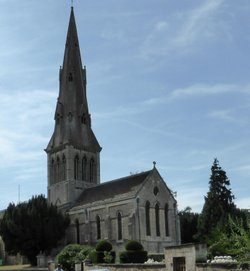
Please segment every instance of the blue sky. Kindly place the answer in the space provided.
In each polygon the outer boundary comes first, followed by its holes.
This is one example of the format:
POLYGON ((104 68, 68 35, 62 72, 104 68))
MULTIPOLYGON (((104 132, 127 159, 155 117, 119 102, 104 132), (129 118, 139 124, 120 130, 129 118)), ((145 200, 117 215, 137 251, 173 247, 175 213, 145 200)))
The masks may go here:
MULTIPOLYGON (((216 0, 191 0, 187 1, 153 0, 74 0, 74 7, 83 62, 87 69, 89 107, 92 117, 92 127, 103 149, 101 153, 101 181, 107 181, 151 169, 155 160, 160 173, 170 188, 177 193, 178 208, 182 209, 189 205, 196 212, 201 211, 208 188, 211 164, 216 156, 231 182, 231 187, 237 206, 243 208, 250 208, 250 70, 249 52, 250 44, 250 1, 216 0)), ((54 125, 54 113, 59 84, 58 80, 59 68, 62 63, 71 3, 66 0, 45 0, 41 1, 27 0, 0 0, 0 208, 5 209, 9 203, 28 200, 32 195, 47 194, 47 173, 45 148, 52 134, 54 125)))

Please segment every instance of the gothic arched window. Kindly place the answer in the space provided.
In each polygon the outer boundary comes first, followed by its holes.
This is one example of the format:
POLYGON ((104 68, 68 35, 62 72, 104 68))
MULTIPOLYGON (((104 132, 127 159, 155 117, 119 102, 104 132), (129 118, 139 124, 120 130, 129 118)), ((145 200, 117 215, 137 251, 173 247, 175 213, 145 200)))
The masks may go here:
POLYGON ((165 206, 164 212, 165 220, 165 235, 168 236, 169 236, 169 223, 168 216, 168 212, 169 208, 167 203, 165 206))
POLYGON ((79 176, 79 159, 78 155, 76 155, 74 161, 74 179, 76 179, 77 180, 79 176))
POLYGON ((159 208, 159 204, 157 203, 155 206, 155 215, 156 231, 156 236, 160 236, 160 216, 159 212, 160 212, 159 208))
POLYGON ((87 171, 86 173, 87 169, 87 158, 84 156, 82 159, 82 180, 85 181, 86 181, 87 173, 86 175, 87 171))
POLYGON ((93 157, 90 161, 90 182, 93 182, 94 180, 94 171, 95 163, 93 157))
POLYGON ((96 227, 97 233, 96 231, 97 235, 97 240, 101 239, 101 225, 100 216, 97 215, 96 218, 96 227))
POLYGON ((56 170, 56 182, 59 182, 60 180, 61 175, 59 174, 61 173, 60 170, 60 159, 61 158, 57 157, 56 170))
POLYGON ((66 160, 65 155, 63 155, 62 160, 62 180, 66 180, 66 160))
POLYGON ((68 79, 70 82, 73 81, 73 76, 71 72, 70 71, 68 79))
POLYGON ((55 163, 53 158, 51 161, 51 167, 50 176, 51 174, 50 179, 52 185, 54 183, 55 175, 55 163))
POLYGON ((146 235, 149 236, 151 235, 150 220, 150 203, 148 200, 146 203, 145 210, 146 226, 146 235))
POLYGON ((117 219, 117 224, 118 228, 117 226, 118 230, 118 240, 122 240, 122 217, 120 212, 118 212, 117 219))

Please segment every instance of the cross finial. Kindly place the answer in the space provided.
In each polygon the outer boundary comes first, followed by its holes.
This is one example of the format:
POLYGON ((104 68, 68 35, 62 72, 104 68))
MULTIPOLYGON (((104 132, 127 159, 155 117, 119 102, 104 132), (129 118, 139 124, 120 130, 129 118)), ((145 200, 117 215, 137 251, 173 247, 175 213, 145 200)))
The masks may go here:
POLYGON ((73 0, 71 0, 71 7, 73 7, 73 0))

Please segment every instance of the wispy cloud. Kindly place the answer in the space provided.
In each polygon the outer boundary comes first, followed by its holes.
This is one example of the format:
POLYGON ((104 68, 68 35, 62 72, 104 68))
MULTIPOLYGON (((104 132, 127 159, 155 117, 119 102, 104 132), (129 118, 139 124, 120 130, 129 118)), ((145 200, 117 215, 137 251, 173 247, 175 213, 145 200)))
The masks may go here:
POLYGON ((190 10, 179 12, 170 18, 168 18, 164 21, 158 21, 153 27, 141 46, 140 56, 147 59, 152 56, 164 56, 172 54, 174 50, 179 51, 177 55, 196 50, 198 44, 214 40, 222 35, 222 25, 217 22, 220 18, 218 15, 223 5, 224 0, 208 0, 190 10))
POLYGON ((182 13, 181 16, 184 23, 181 27, 177 32, 176 36, 172 38, 172 45, 184 48, 188 47, 198 40, 203 39, 211 39, 215 35, 214 30, 215 25, 214 21, 215 17, 214 16, 221 7, 224 1, 224 0, 209 0, 200 6, 195 8, 190 12, 186 14, 182 13))
POLYGON ((242 120, 239 120, 239 119, 232 116, 232 110, 228 109, 226 110, 215 110, 209 113, 209 116, 218 120, 218 119, 221 120, 229 122, 236 122, 238 123, 242 120))
POLYGON ((53 116, 51 110, 54 106, 55 96, 53 92, 38 90, 36 91, 11 92, 7 94, 0 94, 0 128, 1 132, 0 137, 0 142, 1 146, 0 151, 1 167, 5 167, 12 166, 14 162, 24 163, 27 161, 37 161, 41 155, 41 150, 48 142, 47 134, 44 134, 44 128, 49 126, 48 120, 53 116))
MULTIPOLYGON (((174 101, 187 99, 188 98, 192 98, 222 95, 220 94, 242 93, 248 95, 250 94, 250 84, 245 85, 223 84, 195 84, 183 88, 179 88, 172 90, 166 91, 166 94, 163 96, 151 98, 137 103, 131 104, 125 104, 121 106, 115 108, 111 111, 105 112, 96 112, 95 116, 99 118, 114 118, 118 117, 140 114, 160 105, 171 103, 174 101)), ((219 111, 214 111, 210 113, 210 117, 217 117, 234 120, 232 119, 234 118, 229 116, 230 110, 223 110, 219 111)))

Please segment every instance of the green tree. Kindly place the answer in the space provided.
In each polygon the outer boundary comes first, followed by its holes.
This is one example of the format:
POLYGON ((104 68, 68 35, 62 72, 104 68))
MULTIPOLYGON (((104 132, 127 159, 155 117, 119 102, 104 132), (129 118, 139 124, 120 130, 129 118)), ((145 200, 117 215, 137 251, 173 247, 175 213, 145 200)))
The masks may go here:
POLYGON ((209 253, 211 256, 222 255, 230 255, 242 263, 250 261, 250 237, 249 230, 245 229, 241 223, 232 219, 230 215, 227 224, 221 225, 216 226, 212 231, 209 238, 208 243, 209 249, 209 253))
POLYGON ((229 215, 234 218, 236 214, 236 207, 233 201, 234 200, 234 196, 231 191, 230 187, 230 181, 227 177, 226 172, 220 167, 217 159, 215 159, 213 164, 211 168, 211 175, 209 185, 209 190, 205 198, 205 202, 201 213, 199 217, 198 226, 198 233, 199 239, 204 240, 209 236, 213 229, 219 225, 222 225, 228 222, 229 215))
POLYGON ((195 237, 194 237, 197 233, 198 220, 199 214, 197 213, 193 213, 191 208, 190 207, 186 207, 185 209, 180 211, 179 214, 180 222, 181 238, 181 242, 182 244, 187 243, 191 243, 196 241, 195 237))
POLYGON ((63 269, 67 271, 71 271, 74 270, 75 264, 77 262, 81 262, 85 260, 94 249, 95 248, 87 245, 74 244, 70 244, 68 245, 62 249, 56 257, 56 261, 62 265, 63 269))
POLYGON ((56 247, 58 242, 64 235, 65 231, 69 224, 69 218, 58 211, 56 206, 48 204, 46 198, 42 195, 32 197, 28 202, 22 203, 16 205, 12 203, 10 204, 5 212, 0 225, 0 234, 4 240, 6 251, 12 254, 20 253, 28 258, 32 265, 36 265, 36 256, 41 252, 48 253, 52 248, 56 247))

